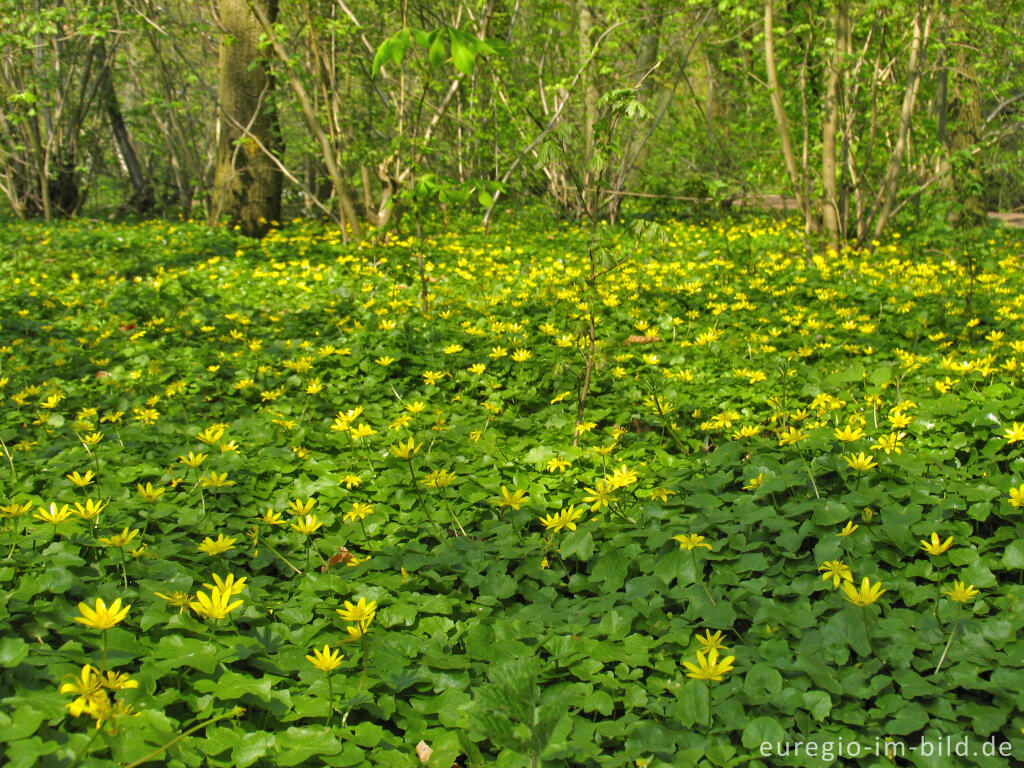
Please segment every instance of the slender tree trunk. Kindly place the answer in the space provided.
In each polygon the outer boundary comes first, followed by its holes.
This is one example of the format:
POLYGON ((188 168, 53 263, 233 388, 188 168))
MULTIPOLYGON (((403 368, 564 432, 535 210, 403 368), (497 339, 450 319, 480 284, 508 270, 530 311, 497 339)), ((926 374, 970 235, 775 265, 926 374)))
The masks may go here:
POLYGON ((847 0, 839 0, 836 9, 835 40, 832 57, 828 67, 825 98, 825 117, 823 126, 821 218, 823 229, 832 247, 838 247, 840 232, 840 215, 837 185, 838 168, 837 159, 837 135, 840 117, 840 88, 842 81, 842 70, 845 65, 848 16, 847 0))
POLYGON ((100 90, 100 97, 107 115, 117 150, 126 170, 134 194, 128 203, 130 208, 138 213, 147 213, 153 206, 155 201, 152 189, 145 177, 130 139, 113 83, 112 72, 103 41, 99 40, 97 44, 100 59, 102 63, 100 90))
POLYGON ((214 220, 224 215, 248 236, 260 237, 280 218, 283 177, 279 167, 258 146, 256 139, 271 152, 279 155, 283 150, 274 102, 274 81, 258 47, 262 30, 261 24, 254 11, 261 11, 271 21, 277 18, 277 0, 219 0, 219 11, 223 34, 219 54, 219 102, 225 116, 218 119, 218 141, 212 212, 214 220))
POLYGON ((764 46, 768 84, 771 101, 785 166, 798 207, 804 216, 805 222, 809 221, 809 209, 803 193, 803 181, 798 170, 790 136, 789 125, 783 103, 783 93, 778 79, 775 56, 774 25, 774 13, 772 0, 766 0, 764 18, 765 41, 764 46))
POLYGON ((895 203, 900 173, 910 136, 910 131, 921 75, 921 57, 930 33, 931 9, 922 18, 922 10, 920 6, 915 13, 913 25, 913 33, 907 67, 907 82, 904 93, 897 132, 897 138, 892 150, 880 191, 881 204, 876 217, 873 229, 873 237, 879 237, 887 225, 895 203))
POLYGON ((583 181, 582 200, 583 208, 579 215, 596 216, 596 201, 591 164, 594 154, 594 132, 597 116, 598 91, 594 75, 595 69, 592 59, 592 50, 591 35, 595 25, 591 10, 585 2, 580 2, 577 10, 578 30, 578 57, 583 71, 581 82, 584 98, 583 127, 584 152, 582 177, 583 181))
MULTIPOLYGON (((971 46, 961 44, 956 47, 955 70, 948 108, 948 119, 945 139, 949 160, 952 165, 952 181, 961 210, 955 222, 964 227, 978 226, 986 221, 987 215, 983 195, 983 183, 977 155, 968 151, 980 142, 982 127, 982 117, 977 85, 978 80, 974 63, 971 59, 971 46)), ((954 5, 954 25, 963 25, 964 3, 959 2, 954 5)))

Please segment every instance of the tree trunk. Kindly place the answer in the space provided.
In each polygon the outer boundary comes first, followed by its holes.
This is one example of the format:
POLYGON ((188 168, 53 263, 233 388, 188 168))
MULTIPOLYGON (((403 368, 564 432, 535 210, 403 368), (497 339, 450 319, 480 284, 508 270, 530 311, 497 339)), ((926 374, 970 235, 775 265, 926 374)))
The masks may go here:
POLYGON ((798 207, 802 213, 806 223, 810 221, 808 205, 803 193, 804 184, 797 167, 790 135, 789 125, 783 103, 783 93, 778 78, 775 57, 774 28, 774 13, 772 0, 766 0, 764 20, 765 40, 764 46, 767 76, 770 96, 785 166, 798 207))
POLYGON ((842 70, 845 65, 848 16, 847 0, 839 0, 836 9, 835 40, 833 52, 828 68, 825 101, 825 116, 823 125, 821 218, 823 229, 831 246, 838 247, 840 235, 840 216, 837 183, 838 170, 836 141, 840 116, 840 88, 842 81, 842 70))
POLYGON ((102 39, 97 42, 98 53, 102 68, 100 76, 100 96, 109 121, 116 148, 126 171, 134 194, 128 202, 128 207, 137 213, 145 214, 152 208, 155 202, 152 187, 145 178, 137 156, 133 148, 114 87, 110 62, 107 55, 102 39))
POLYGON ((591 37, 595 24, 591 10, 585 2, 580 2, 578 6, 578 55, 583 73, 581 82, 584 98, 583 129, 584 151, 582 170, 583 189, 581 191, 581 217, 585 215, 592 218, 597 214, 596 197, 591 166, 595 149, 594 142, 594 131, 597 118, 597 104, 599 96, 594 74, 596 69, 592 60, 592 48, 591 37))
POLYGON ((277 18, 277 0, 219 0, 220 20, 224 35, 221 40, 219 54, 219 103, 223 113, 218 120, 218 140, 212 211, 214 220, 225 216, 248 236, 262 237, 273 223, 280 220, 283 177, 279 168, 259 145, 279 156, 283 150, 274 102, 274 81, 258 47, 262 28, 249 3, 257 7, 272 21, 277 18))
POLYGON ((880 191, 881 204, 872 231, 875 238, 879 237, 887 225, 895 203, 899 178, 910 135, 910 129, 921 77, 921 58, 930 34, 931 10, 922 18, 922 12, 919 7, 914 16, 912 41, 908 56, 907 79, 900 115, 896 141, 892 150, 880 191))
MULTIPOLYGON (((969 58, 972 51, 971 46, 961 44, 956 46, 955 64, 952 88, 947 106, 947 121, 944 130, 949 159, 952 166, 952 182, 961 210, 954 218, 954 223, 966 227, 981 226, 987 219, 986 207, 983 197, 983 182, 977 155, 968 151, 979 143, 982 130, 982 117, 977 85, 978 79, 973 61, 969 58)), ((966 11, 961 2, 954 6, 954 25, 964 25, 963 15, 966 11)))

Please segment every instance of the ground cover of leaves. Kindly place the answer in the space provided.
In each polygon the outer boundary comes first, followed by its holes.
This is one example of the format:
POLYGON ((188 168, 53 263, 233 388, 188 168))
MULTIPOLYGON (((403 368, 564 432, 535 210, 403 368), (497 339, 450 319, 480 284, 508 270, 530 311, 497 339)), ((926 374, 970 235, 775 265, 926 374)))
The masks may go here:
POLYGON ((486 235, 472 228, 432 236, 425 246, 431 312, 422 314, 412 240, 347 247, 316 225, 296 223, 257 243, 196 224, 6 224, 0 232, 0 585, 0 728, 7 765, 338 766, 845 765, 857 743, 859 765, 951 765, 942 746, 970 744, 956 764, 1007 765, 1009 751, 1024 756, 1023 425, 1024 301, 1019 234, 984 230, 952 252, 906 236, 864 253, 807 257, 791 223, 666 223, 668 242, 634 247, 623 232, 618 252, 630 258, 598 283, 597 366, 577 447, 573 437, 585 339, 587 233, 563 224, 542 228, 525 216, 486 235))

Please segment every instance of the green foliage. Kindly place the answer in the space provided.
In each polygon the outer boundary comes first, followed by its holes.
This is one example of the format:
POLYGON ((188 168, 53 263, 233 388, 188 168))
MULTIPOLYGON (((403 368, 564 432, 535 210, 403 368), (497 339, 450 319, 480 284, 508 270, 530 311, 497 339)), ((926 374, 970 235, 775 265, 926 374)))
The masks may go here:
POLYGON ((1005 230, 978 231, 958 248, 976 254, 972 307, 968 267, 940 242, 901 237, 868 252, 805 258, 798 224, 768 220, 601 229, 608 260, 638 249, 599 289, 597 365, 578 446, 572 443, 582 318, 577 288, 593 235, 577 225, 539 226, 529 210, 514 225, 427 232, 433 314, 420 312, 412 243, 395 237, 342 248, 336 234, 307 223, 272 232, 261 244, 196 224, 16 224, 0 229, 0 585, 0 721, 6 765, 85 764, 415 766, 418 741, 433 749, 428 765, 817 765, 831 761, 763 754, 764 742, 815 744, 820 756, 842 744, 970 742, 977 766, 1007 765, 1007 757, 981 754, 988 741, 1021 754, 1023 437, 1020 236, 1005 230), (84 665, 128 675, 138 686, 103 689, 116 710, 70 712, 84 665), (205 618, 195 606, 231 573, 238 588, 224 619, 205 618), (98 600, 130 606, 124 618, 105 632, 74 621, 98 600), (885 591, 862 607, 849 601, 865 577, 885 591), (309 660, 326 645, 344 655, 329 674, 309 660), (849 567, 848 590, 835 589, 824 563, 849 567), (961 604, 949 596, 955 580, 979 591, 961 604), (307 535, 298 529, 308 514, 322 524, 307 535), (932 533, 951 546, 929 555, 932 533))

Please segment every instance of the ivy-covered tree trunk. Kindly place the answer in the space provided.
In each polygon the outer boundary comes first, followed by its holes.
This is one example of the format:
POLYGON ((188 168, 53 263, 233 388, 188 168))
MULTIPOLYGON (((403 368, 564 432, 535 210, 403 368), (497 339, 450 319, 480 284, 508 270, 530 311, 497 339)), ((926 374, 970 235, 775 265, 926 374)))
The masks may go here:
POLYGON ((217 157, 211 213, 215 219, 226 217, 247 235, 260 238, 280 216, 283 177, 280 168, 271 155, 281 154, 282 145, 274 101, 274 82, 263 54, 258 47, 262 26, 249 4, 256 3, 271 22, 277 18, 278 0, 219 0, 219 13, 223 34, 219 54, 219 101, 217 157))

